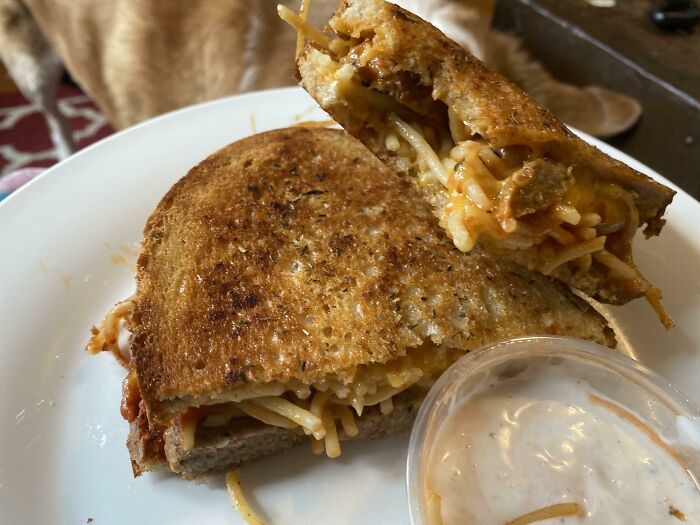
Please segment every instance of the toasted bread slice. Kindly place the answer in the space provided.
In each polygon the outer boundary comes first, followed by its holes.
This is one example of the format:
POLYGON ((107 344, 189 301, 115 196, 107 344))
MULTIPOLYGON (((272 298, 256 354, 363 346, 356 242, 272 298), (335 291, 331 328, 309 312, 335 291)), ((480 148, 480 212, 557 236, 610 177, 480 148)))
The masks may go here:
POLYGON ((412 348, 430 361, 446 360, 453 350, 460 354, 497 338, 534 333, 556 333, 580 337, 611 345, 614 340, 604 320, 587 304, 545 278, 476 250, 466 256, 455 250, 412 184, 388 169, 355 140, 339 130, 303 129, 279 130, 244 139, 216 153, 194 168, 167 193, 147 222, 137 273, 137 289, 133 302, 131 351, 139 387, 151 420, 166 420, 186 407, 216 404, 313 387, 343 389, 374 364, 381 365, 406 356, 412 348))
POLYGON ((191 478, 206 475, 298 443, 306 432, 331 456, 340 453, 335 420, 367 437, 406 431, 411 419, 406 416, 435 378, 460 356, 493 340, 525 334, 561 334, 615 346, 615 336, 603 318, 586 302, 572 294, 567 287, 478 248, 465 255, 458 251, 433 217, 431 207, 412 182, 389 169, 356 140, 338 129, 294 128, 259 134, 225 147, 194 168, 167 193, 147 222, 137 269, 137 290, 131 301, 120 304, 93 341, 115 341, 120 316, 126 316, 131 336, 130 376, 125 382, 122 412, 132 426, 129 446, 135 474, 169 464, 171 469, 191 478))
MULTIPOLYGON (((440 221, 458 248, 467 252, 480 244, 527 267, 554 277, 606 303, 621 304, 645 294, 660 308, 659 293, 638 271, 632 259, 631 244, 635 231, 646 224, 645 235, 657 235, 665 222, 661 217, 675 192, 588 145, 506 79, 493 72, 433 26, 401 8, 381 0, 345 0, 329 23, 335 39, 311 30, 308 34, 313 40, 297 58, 301 85, 349 132, 364 142, 377 156, 399 173, 410 173, 430 200, 440 221)), ((303 32, 306 27, 287 12, 287 18, 303 32)))

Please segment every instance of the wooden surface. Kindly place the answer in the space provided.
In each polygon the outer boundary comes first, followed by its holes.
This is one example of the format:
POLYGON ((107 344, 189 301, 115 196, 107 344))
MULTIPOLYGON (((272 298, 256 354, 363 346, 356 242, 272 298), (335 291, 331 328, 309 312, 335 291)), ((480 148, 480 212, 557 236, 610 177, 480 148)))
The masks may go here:
POLYGON ((648 16, 651 6, 651 0, 618 0, 613 8, 600 8, 592 7, 582 0, 537 0, 531 4, 540 6, 556 16, 566 20, 610 48, 633 62, 645 71, 671 84, 696 100, 700 100, 700 31, 689 34, 664 32, 656 28, 650 21, 648 16))
POLYGON ((599 8, 591 6, 583 0, 498 0, 493 24, 523 38, 524 47, 558 79, 582 86, 595 84, 624 93, 637 99, 642 104, 643 114, 638 124, 628 132, 609 141, 613 145, 651 167, 683 188, 696 198, 700 200, 700 34, 668 34, 657 30, 646 18, 652 3, 648 0, 619 0, 614 8, 599 8))

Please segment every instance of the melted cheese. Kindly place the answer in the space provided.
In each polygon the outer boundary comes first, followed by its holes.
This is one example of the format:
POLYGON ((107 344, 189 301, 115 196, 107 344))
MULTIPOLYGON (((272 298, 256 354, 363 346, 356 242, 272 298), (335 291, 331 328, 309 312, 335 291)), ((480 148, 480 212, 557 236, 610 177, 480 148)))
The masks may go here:
MULTIPOLYGON (((537 263, 534 268, 548 276, 567 264, 572 273, 588 273, 594 260, 614 278, 625 281, 645 295, 666 328, 673 327, 673 322, 663 306, 656 292, 648 293, 653 288, 637 269, 606 249, 608 235, 600 234, 596 228, 613 225, 620 233, 615 243, 623 246, 630 243, 639 225, 639 214, 631 195, 615 184, 595 182, 581 167, 574 168, 577 174, 574 182, 563 197, 546 209, 531 213, 527 223, 519 218, 507 217, 499 221, 496 212, 502 204, 501 191, 506 183, 531 155, 528 149, 516 146, 505 148, 499 157, 483 139, 473 140, 452 110, 448 110, 450 132, 454 142, 448 156, 442 159, 418 130, 392 114, 388 115, 389 128, 387 138, 397 134, 413 148, 418 158, 412 163, 422 185, 439 183, 446 188, 448 197, 441 222, 458 249, 469 253, 483 234, 507 249, 533 250, 537 263), (602 205, 606 216, 590 210, 599 210, 602 205)), ((397 152, 401 148, 392 142, 386 147, 397 152)))

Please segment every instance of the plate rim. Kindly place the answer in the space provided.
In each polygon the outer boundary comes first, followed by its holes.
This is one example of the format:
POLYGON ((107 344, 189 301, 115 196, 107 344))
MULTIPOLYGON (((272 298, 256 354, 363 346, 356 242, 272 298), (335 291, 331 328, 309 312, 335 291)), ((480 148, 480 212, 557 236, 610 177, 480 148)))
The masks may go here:
MULTIPOLYGON (((113 156, 115 150, 119 151, 119 145, 115 145, 109 141, 127 140, 123 143, 126 148, 130 148, 134 140, 133 136, 127 139, 124 137, 132 133, 142 131, 150 126, 158 125, 163 122, 173 118, 177 119, 182 115, 190 112, 205 111, 210 111, 206 108, 221 106, 225 106, 235 100, 240 103, 235 105, 235 110, 225 110, 233 116, 225 118, 241 119, 240 130, 246 130, 242 136, 250 135, 255 133, 254 129, 245 126, 246 114, 249 112, 255 114, 257 119, 258 111, 255 107, 255 98, 268 96, 277 97, 293 97, 294 101, 308 101, 309 105, 316 104, 308 97, 305 92, 299 88, 293 86, 289 87, 256 92, 233 96, 206 102, 183 108, 159 116, 139 124, 139 125, 120 131, 82 150, 71 157, 57 164, 49 169, 39 177, 13 194, 0 205, 0 232, 9 230, 2 228, 2 219, 5 218, 15 219, 19 217, 23 219, 31 219, 40 213, 37 206, 32 206, 30 200, 23 206, 23 199, 29 199, 32 195, 37 196, 41 195, 44 200, 52 200, 51 205, 60 201, 62 206, 66 195, 70 195, 71 189, 76 187, 75 184, 77 179, 71 179, 70 172, 77 172, 85 176, 85 166, 89 164, 92 165, 101 163, 102 155, 108 155, 113 156), (44 180, 44 176, 54 172, 51 170, 62 170, 66 171, 63 185, 60 181, 56 181, 55 186, 49 186, 47 182, 38 182, 44 180), (93 149, 106 148, 104 153, 97 155, 93 149), (82 165, 78 162, 74 169, 71 163, 84 160, 86 161, 82 165), (4 203, 9 201, 13 203, 17 200, 17 204, 9 207, 4 203), (19 194, 19 198, 14 196, 19 194), (86 154, 90 157, 85 158, 86 154), (38 184, 35 188, 35 183, 38 184)), ((584 134, 580 134, 593 145, 603 145, 602 151, 606 153, 613 152, 614 156, 625 162, 631 162, 633 166, 640 166, 643 168, 642 173, 646 173, 656 180, 663 181, 669 185, 669 187, 676 188, 676 186, 668 182, 664 177, 620 151, 606 144, 589 137, 584 134)), ((687 230, 687 223, 682 216, 685 211, 690 210, 695 217, 696 212, 700 213, 700 206, 695 206, 699 203, 691 197, 688 201, 683 197, 677 204, 677 209, 679 213, 674 216, 682 230, 687 230), (691 200, 695 203, 692 207, 688 202, 691 200)), ((100 186, 115 183, 115 178, 113 175, 96 172, 88 175, 95 175, 95 185, 100 186)), ((302 113, 306 105, 300 105, 292 107, 290 111, 286 112, 284 119, 272 119, 276 122, 291 122, 295 117, 291 117, 296 113, 302 113)), ((152 129, 144 135, 135 135, 137 140, 141 137, 147 136, 151 138, 156 131, 152 129)), ((138 184, 137 179, 133 179, 128 187, 130 192, 133 183, 134 190, 138 190, 138 184)), ((112 405, 110 408, 110 417, 116 416, 117 412, 112 405)), ((181 173, 177 174, 177 178, 183 176, 191 166, 187 166, 181 173)), ((201 158, 194 161, 191 165, 194 165, 211 152, 202 154, 201 158)), ((54 509, 53 503, 49 503, 48 499, 40 501, 54 509)), ((80 363, 75 359, 84 359, 71 356, 70 359, 72 363, 80 363)), ((15 388, 14 383, 7 385, 7 389, 11 391, 15 388)), ((64 519, 67 514, 63 513, 57 516, 58 520, 64 519)), ((15 265, 21 263, 13 257, 11 264, 15 265)), ((18 509, 13 506, 8 506, 8 511, 15 511, 18 509)), ((77 493, 76 497, 70 501, 74 502, 80 498, 81 494, 77 493)), ((212 118, 209 113, 208 116, 202 119, 206 123, 208 118, 212 118)), ((75 250, 75 245, 69 245, 69 250, 75 250)), ((59 384, 54 377, 51 384, 59 384)), ((681 198, 684 194, 690 197, 687 193, 681 190, 681 198)), ((178 493, 183 494, 182 489, 178 486, 178 493)), ((157 148, 161 148, 164 141, 161 141, 157 148)), ((60 283, 56 283, 55 287, 61 288, 60 283)), ((7 354, 0 349, 0 355, 7 354)), ((0 509, 0 516, 3 516, 3 509, 0 509)), ((212 146, 211 151, 212 151, 219 146, 212 146)), ((159 200, 167 189, 163 193, 158 195, 159 200)), ((169 186, 177 180, 175 177, 169 186)), ((114 447, 111 453, 116 454, 114 447)), ((66 388, 74 389, 72 385, 66 388)), ((120 454, 125 454, 122 448, 120 454)), ((176 477, 174 481, 181 482, 176 477)), ((233 523, 238 522, 233 517, 233 523)), ((312 119, 315 117, 309 116, 308 119, 312 119)), ((95 366, 91 362, 89 366, 95 366)), ((0 478, 0 484, 4 481, 0 478)), ((146 492, 151 488, 145 488, 146 492)), ((57 410, 64 410, 62 407, 57 410)), ((189 121, 193 117, 188 117, 189 121)), ((103 188, 100 192, 105 192, 103 188)), ((62 392, 65 387, 61 387, 62 392)), ((98 367, 103 365, 96 364, 98 367)), ((164 129, 161 127, 155 129, 164 129)), ((49 179, 50 182, 55 179, 49 179)), ((50 427, 42 427, 46 429, 50 427)), ((120 442, 119 446, 123 446, 120 442)), ((150 212, 152 208, 147 211, 150 212)))

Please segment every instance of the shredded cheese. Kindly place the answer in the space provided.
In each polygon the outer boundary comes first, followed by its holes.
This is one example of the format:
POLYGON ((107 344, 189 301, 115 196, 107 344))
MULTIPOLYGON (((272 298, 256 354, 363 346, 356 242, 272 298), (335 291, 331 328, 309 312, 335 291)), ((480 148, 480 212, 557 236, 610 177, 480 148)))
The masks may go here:
POLYGON ((225 404, 212 408, 213 412, 209 413, 204 419, 200 426, 207 427, 218 427, 226 424, 235 417, 245 415, 245 413, 240 407, 233 404, 225 404))
POLYGON ((458 143, 466 140, 470 137, 466 131, 466 127, 452 108, 448 108, 448 120, 450 133, 455 143, 458 143))
POLYGON ((590 253, 585 255, 578 259, 579 266, 579 270, 583 273, 587 273, 590 269, 592 265, 592 256, 590 253))
MULTIPOLYGON (((249 401, 242 401, 236 404, 244 414, 255 418, 266 424, 283 428, 295 428, 300 425, 290 418, 268 409, 253 400, 249 401)), ((274 398, 263 398, 268 400, 274 398)))
POLYGON ((446 229, 451 236, 454 244, 460 250, 464 252, 468 252, 472 250, 476 243, 476 238, 470 234, 469 230, 463 226, 465 217, 465 212, 464 207, 455 206, 447 214, 446 229))
POLYGON ((181 446, 184 451, 190 451, 194 449, 195 443, 195 435, 197 427, 197 421, 192 418, 188 418, 184 417, 181 422, 181 446))
POLYGON ((323 454, 325 447, 325 443, 323 439, 319 440, 315 439, 312 435, 311 440, 311 449, 313 454, 315 455, 319 455, 323 454))
MULTIPOLYGON (((402 137, 413 147, 417 154, 428 166, 432 175, 433 179, 439 181, 443 186, 447 186, 450 175, 435 152, 426 141, 422 134, 409 125, 394 114, 389 114, 387 118, 399 134, 402 137)), ((424 178, 423 184, 430 182, 424 178)))
POLYGON ((326 455, 331 458, 335 458, 339 456, 341 452, 337 429, 334 418, 332 414, 332 407, 328 406, 323 409, 322 419, 325 430, 324 443, 326 455))
POLYGON ((127 363, 118 346, 119 331, 122 320, 126 319, 131 315, 133 308, 133 302, 131 297, 117 304, 104 316, 98 327, 92 327, 92 335, 86 347, 87 352, 94 355, 104 351, 108 351, 112 352, 119 363, 126 367, 127 363))
POLYGON ((638 272, 630 266, 608 251, 604 249, 594 254, 593 253, 593 258, 599 262, 609 267, 613 273, 618 275, 626 279, 634 279, 638 277, 638 272))
POLYGON ((492 207, 491 199, 489 198, 484 190, 474 178, 464 181, 463 186, 467 197, 480 208, 485 211, 490 211, 492 207))
POLYGON ((390 398, 382 400, 379 404, 380 406, 380 410, 381 414, 386 415, 390 414, 393 410, 393 404, 391 396, 390 398))
POLYGON ((574 225, 578 225, 581 221, 581 215, 576 208, 570 205, 562 204, 555 204, 553 212, 554 216, 569 224, 574 225))
POLYGON ((269 411, 285 417, 307 430, 317 439, 321 439, 325 436, 326 430, 319 416, 300 407, 281 397, 263 397, 250 400, 251 403, 262 407, 269 411))
POLYGON ((556 226, 558 227, 553 228, 550 234, 557 242, 564 246, 570 246, 576 243, 576 239, 572 233, 566 230, 560 226, 556 226))
POLYGON ((354 437, 358 435, 359 431, 352 412, 348 406, 338 405, 334 407, 336 414, 340 420, 343 430, 348 437, 354 437))
MULTIPOLYGON (((328 48, 331 44, 331 39, 321 31, 307 23, 306 20, 299 15, 295 13, 287 7, 282 5, 277 6, 278 15, 280 18, 292 26, 298 33, 301 38, 302 46, 304 38, 308 39, 318 44, 323 47, 328 48)), ((301 51, 301 47, 297 49, 297 54, 301 51)))
POLYGON ((589 227, 582 227, 578 228, 576 232, 580 238, 585 240, 590 241, 594 240, 597 236, 597 232, 595 228, 589 227))
POLYGON ((385 139, 385 147, 390 151, 395 152, 399 150, 400 144, 397 136, 392 133, 388 133, 385 139))
MULTIPOLYGON (((299 18, 306 24, 308 17, 308 12, 310 4, 310 0, 301 0, 301 2, 299 14, 299 18)), ((304 34, 298 30, 297 35, 296 56, 298 57, 303 49, 304 43, 304 34)))
POLYGON ((582 226, 586 226, 591 227, 596 226, 601 223, 602 219, 600 215, 596 213, 581 213, 581 219, 579 224, 582 226))
POLYGON ((332 393, 329 389, 325 391, 318 391, 314 396, 311 402, 310 409, 311 413, 318 417, 321 417, 324 407, 326 403, 330 397, 332 393))
POLYGON ((600 251, 604 248, 606 237, 602 236, 591 241, 581 244, 576 245, 560 252, 544 261, 541 265, 539 269, 544 275, 549 275, 560 266, 566 263, 592 253, 600 251))
POLYGON ((666 329, 670 329, 674 327, 675 323, 661 302, 662 294, 660 290, 653 286, 649 285, 645 293, 645 297, 646 299, 655 311, 657 315, 666 329))
MULTIPOLYGON (((377 389, 376 393, 374 394, 364 396, 362 402, 363 407, 378 405, 383 401, 387 400, 401 392, 411 385, 407 385, 401 388, 396 388, 389 386, 385 386, 377 389)), ((337 404, 348 405, 354 406, 354 401, 351 397, 350 399, 334 399, 333 402, 337 404)), ((360 416, 362 412, 356 410, 360 416)))
POLYGON ((479 151, 479 157, 480 159, 488 169, 495 172, 499 170, 501 164, 501 160, 489 146, 483 146, 479 151))

